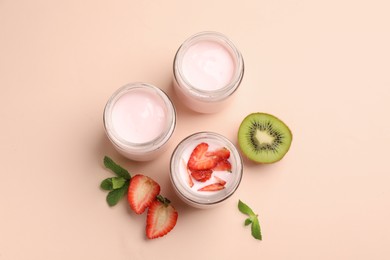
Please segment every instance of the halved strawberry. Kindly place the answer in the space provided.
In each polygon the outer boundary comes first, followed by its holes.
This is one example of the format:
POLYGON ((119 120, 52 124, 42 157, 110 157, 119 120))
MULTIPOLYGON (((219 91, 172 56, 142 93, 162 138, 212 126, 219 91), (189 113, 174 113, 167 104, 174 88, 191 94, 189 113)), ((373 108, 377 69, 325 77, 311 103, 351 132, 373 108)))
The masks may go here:
MULTIPOLYGON (((173 229, 177 222, 178 214, 176 210, 173 206, 169 204, 169 200, 163 198, 164 202, 160 201, 160 198, 153 201, 148 210, 146 224, 146 234, 147 238, 152 239, 164 236, 173 229)), ((159 195, 158 197, 163 197, 159 195)))
POLYGON ((212 175, 213 171, 211 170, 202 170, 198 171, 191 171, 191 176, 196 180, 200 182, 204 182, 210 179, 212 175))
POLYGON ((216 157, 220 160, 227 160, 230 156, 230 152, 226 147, 222 147, 222 148, 217 149, 213 151, 210 151, 205 154, 207 156, 212 156, 216 157))
POLYGON ((217 164, 213 169, 213 170, 218 171, 227 171, 231 172, 232 168, 231 163, 227 160, 222 160, 217 163, 217 164))
POLYGON ((191 154, 189 160, 187 164, 189 169, 192 170, 207 170, 212 169, 216 165, 218 160, 216 156, 206 156, 207 151, 209 146, 208 144, 203 142, 203 143, 198 144, 194 149, 191 154))
POLYGON ((133 176, 130 182, 128 193, 128 201, 131 208, 136 214, 140 214, 144 212, 147 207, 154 201, 156 197, 160 192, 160 188, 159 184, 149 177, 140 174, 136 174, 138 175, 133 176))
POLYGON ((219 182, 215 183, 214 183, 203 187, 197 190, 200 191, 216 191, 221 190, 225 188, 226 187, 219 182))

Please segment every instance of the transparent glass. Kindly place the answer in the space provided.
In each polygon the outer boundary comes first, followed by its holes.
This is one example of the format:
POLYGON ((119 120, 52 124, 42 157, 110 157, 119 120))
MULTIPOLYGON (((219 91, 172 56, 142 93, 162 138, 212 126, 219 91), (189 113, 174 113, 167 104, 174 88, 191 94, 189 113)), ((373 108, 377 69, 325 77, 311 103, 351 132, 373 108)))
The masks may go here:
MULTIPOLYGON (((226 201, 238 188, 242 178, 243 170, 243 166, 241 157, 235 146, 225 137, 219 134, 211 132, 199 132, 189 136, 180 142, 174 151, 171 157, 170 168, 170 179, 177 195, 186 203, 191 206, 204 209, 214 207, 226 201), (198 182, 193 186, 189 185, 189 173, 187 170, 187 164, 190 154, 197 145, 202 142, 210 144, 210 150, 223 147, 227 148, 230 152, 230 156, 229 160, 232 166, 231 172, 224 172, 224 178, 226 181, 225 188, 217 191, 198 191, 199 184, 203 186, 208 185, 198 182)), ((216 171, 208 183, 215 183, 213 176, 222 173, 216 171)))
MULTIPOLYGON (((242 55, 233 43, 223 34, 216 32, 210 32, 206 31, 194 35, 186 40, 179 48, 175 56, 173 65, 174 87, 176 93, 180 100, 192 110, 202 113, 215 113, 227 106, 232 96, 236 91, 240 85, 244 74, 244 61, 242 55), (234 69, 229 82, 220 88, 214 89, 208 89, 200 88, 191 83, 186 76, 183 70, 183 59, 189 49, 196 44, 202 42, 209 42, 218 44, 229 53, 234 65, 234 69)), ((209 63, 213 62, 211 59, 209 63)))
MULTIPOLYGON (((105 132, 117 151, 129 159, 139 161, 144 161, 151 160, 163 152, 166 148, 168 142, 174 131, 176 123, 176 112, 173 104, 167 95, 160 89, 152 85, 139 82, 138 82, 125 85, 112 94, 107 103, 104 110, 103 117, 105 132), (151 95, 152 98, 163 104, 163 108, 165 115, 165 121, 163 124, 156 137, 150 140, 143 142, 138 142, 130 141, 119 134, 113 123, 113 111, 116 103, 124 94, 135 93, 138 91, 143 91, 151 95)), ((149 127, 155 127, 152 123, 149 127)))

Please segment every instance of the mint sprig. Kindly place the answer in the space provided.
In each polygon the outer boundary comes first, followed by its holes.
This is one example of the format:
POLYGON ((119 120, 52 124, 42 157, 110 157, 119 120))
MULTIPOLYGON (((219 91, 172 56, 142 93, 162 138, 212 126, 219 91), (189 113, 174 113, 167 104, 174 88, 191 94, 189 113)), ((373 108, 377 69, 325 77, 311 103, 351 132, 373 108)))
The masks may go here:
POLYGON ((110 157, 106 156, 104 158, 104 163, 105 167, 113 171, 118 177, 122 177, 126 179, 126 180, 130 180, 131 178, 131 177, 128 171, 119 165, 114 162, 110 157))
POLYGON ((239 200, 238 204, 238 208, 240 212, 248 216, 244 223, 245 226, 251 225, 251 233, 254 238, 260 240, 262 240, 262 237, 260 225, 258 218, 258 215, 254 213, 252 209, 246 204, 240 200, 239 200))
POLYGON ((128 180, 122 187, 117 189, 111 190, 108 194, 106 198, 106 200, 109 206, 113 206, 117 204, 122 197, 124 197, 128 190, 129 184, 130 184, 128 180))
POLYGON ((102 189, 111 191, 112 190, 121 188, 125 184, 127 180, 125 178, 121 177, 110 177, 112 178, 108 178, 102 181, 101 186, 102 189))
POLYGON ((107 195, 106 200, 109 206, 113 206, 117 204, 120 200, 122 198, 127 194, 129 185, 130 183, 131 177, 128 171, 119 165, 114 162, 109 156, 105 156, 103 160, 105 167, 109 169, 117 175, 116 177, 112 177, 104 179, 99 186, 104 190, 110 191, 107 195))

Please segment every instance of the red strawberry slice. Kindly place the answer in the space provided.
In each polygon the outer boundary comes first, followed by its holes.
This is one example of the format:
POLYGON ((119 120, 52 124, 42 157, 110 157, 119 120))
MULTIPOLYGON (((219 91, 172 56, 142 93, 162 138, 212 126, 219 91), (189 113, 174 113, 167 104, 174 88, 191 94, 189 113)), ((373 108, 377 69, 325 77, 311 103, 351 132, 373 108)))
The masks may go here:
POLYGON ((156 197, 160 192, 160 188, 159 184, 149 177, 140 174, 136 174, 138 175, 133 176, 130 182, 128 193, 128 201, 131 208, 136 214, 140 214, 144 212, 147 207, 154 201, 156 197))
POLYGON ((217 157, 213 156, 206 156, 207 151, 209 146, 208 144, 203 142, 203 143, 198 144, 192 152, 189 160, 187 164, 189 169, 197 171, 202 170, 208 170, 214 168, 217 163, 217 157))
POLYGON ((231 172, 232 168, 231 163, 227 160, 222 160, 217 163, 217 164, 213 169, 213 170, 218 171, 227 171, 231 172))
POLYGON ((200 182, 204 182, 210 179, 212 175, 213 171, 211 170, 202 170, 198 171, 191 171, 191 176, 196 180, 200 182))
POLYGON ((225 188, 226 187, 219 182, 215 183, 214 183, 203 187, 197 190, 200 191, 217 191, 221 190, 225 188))
POLYGON ((183 164, 185 169, 186 169, 188 177, 188 185, 192 188, 194 184, 192 179, 191 177, 191 173, 186 164, 183 158, 182 160, 183 164))
POLYGON ((227 160, 230 156, 230 151, 225 147, 223 147, 216 150, 207 152, 206 155, 207 156, 212 156, 216 157, 220 160, 227 160))
POLYGON ((224 186, 225 186, 226 182, 226 181, 221 178, 219 178, 219 177, 214 175, 214 177, 217 181, 219 183, 224 186))
POLYGON ((159 200, 154 200, 149 207, 147 215, 146 226, 146 235, 148 239, 152 239, 164 236, 173 229, 176 224, 178 216, 177 212, 173 206, 169 204, 169 201, 164 203, 159 200))

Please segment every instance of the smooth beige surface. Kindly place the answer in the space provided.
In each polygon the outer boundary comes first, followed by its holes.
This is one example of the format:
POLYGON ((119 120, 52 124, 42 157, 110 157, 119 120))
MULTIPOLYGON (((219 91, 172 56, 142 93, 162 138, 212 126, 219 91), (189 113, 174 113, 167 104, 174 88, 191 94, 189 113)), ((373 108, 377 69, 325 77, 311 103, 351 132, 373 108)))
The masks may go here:
POLYGON ((390 175, 389 158, 390 136, 390 3, 386 0, 357 1, 347 0, 315 1, 311 0, 249 1, 104 1, 0 0, 0 134, 1 179, 0 198, 0 259, 291 259, 390 259, 390 175), (282 161, 268 166, 255 165, 245 161, 244 177, 238 191, 227 203, 216 209, 200 210, 189 208, 175 196, 168 178, 170 155, 178 142, 193 132, 208 130, 223 134, 235 143, 239 123, 248 114, 257 110, 277 115, 290 126, 294 134, 292 148, 282 161), (245 77, 232 105, 218 114, 204 115, 193 113, 182 106, 172 93, 172 61, 178 47, 189 36, 202 30, 215 30, 228 35, 242 52, 245 60, 245 77), (160 87, 171 96, 177 108, 178 122, 171 144, 166 153, 153 162, 137 163, 124 159, 115 152, 105 136, 102 121, 102 112, 107 99, 117 88, 131 81, 144 81, 160 87), (164 238, 148 241, 144 236, 145 215, 138 216, 130 211, 125 200, 113 208, 107 206, 105 200, 106 192, 99 189, 100 180, 113 175, 102 166, 103 155, 109 155, 132 172, 149 175, 160 183, 163 194, 171 199, 179 212, 179 220, 174 230, 164 238), (251 238, 249 228, 242 225, 246 217, 236 209, 239 198, 247 203, 258 213, 263 233, 263 242, 251 238))

